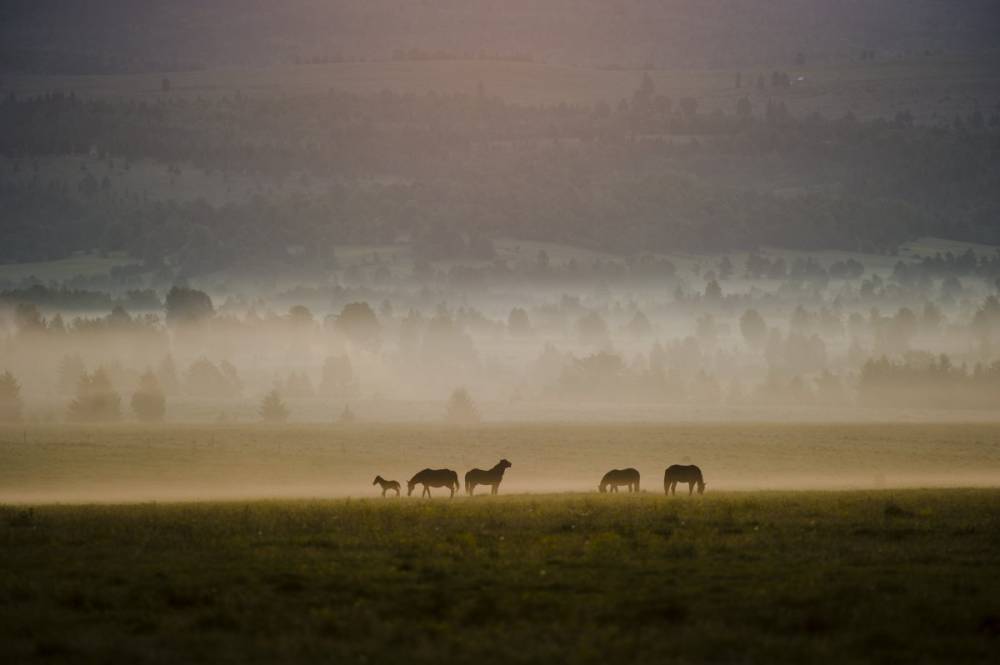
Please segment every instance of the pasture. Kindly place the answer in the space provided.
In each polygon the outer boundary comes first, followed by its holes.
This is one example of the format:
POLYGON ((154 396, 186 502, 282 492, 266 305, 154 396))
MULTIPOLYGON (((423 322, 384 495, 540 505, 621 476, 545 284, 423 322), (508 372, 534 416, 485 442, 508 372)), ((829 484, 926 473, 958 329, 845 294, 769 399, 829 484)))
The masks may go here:
POLYGON ((8 662, 254 663, 259 662, 608 662, 608 655, 629 663, 742 662, 994 662, 1000 631, 1000 491, 993 489, 820 492, 711 492, 695 498, 654 495, 522 495, 449 500, 363 499, 25 507, 0 507, 0 648, 8 662))
POLYGON ((63 502, 288 498, 373 497, 379 493, 371 484, 376 474, 404 483, 421 468, 452 468, 461 476, 472 467, 488 468, 504 457, 512 462, 499 493, 596 492, 601 476, 611 468, 634 467, 640 471, 643 491, 662 493, 663 472, 669 464, 696 464, 704 470, 709 494, 722 490, 791 489, 863 489, 1000 485, 1000 424, 887 424, 672 423, 668 424, 488 424, 472 427, 403 423, 342 425, 231 425, 99 426, 33 425, 0 427, 0 502, 63 502))

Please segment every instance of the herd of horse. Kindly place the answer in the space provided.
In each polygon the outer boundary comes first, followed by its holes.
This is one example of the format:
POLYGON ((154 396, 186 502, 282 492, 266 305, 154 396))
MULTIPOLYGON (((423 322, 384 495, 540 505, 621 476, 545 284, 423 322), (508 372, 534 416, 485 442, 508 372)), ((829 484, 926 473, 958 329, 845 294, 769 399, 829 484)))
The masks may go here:
MULTIPOLYGON (((425 468, 413 476, 407 483, 408 491, 407 496, 411 496, 416 486, 423 485, 421 496, 431 497, 431 488, 447 488, 451 497, 461 490, 458 473, 450 469, 435 469, 425 468)), ((676 486, 680 483, 688 484, 690 496, 696 490, 703 495, 706 485, 700 468, 694 465, 671 465, 664 471, 664 494, 676 494, 676 486)), ((492 496, 497 494, 505 472, 512 465, 507 459, 502 459, 490 469, 472 469, 465 474, 465 492, 472 497, 477 486, 490 486, 492 496)), ((628 492, 640 492, 640 473, 634 468, 612 469, 603 476, 598 486, 600 493, 617 492, 619 487, 627 487, 628 492)), ((384 498, 389 491, 394 491, 397 497, 401 495, 401 485, 398 481, 385 479, 378 474, 372 484, 380 486, 384 498)))

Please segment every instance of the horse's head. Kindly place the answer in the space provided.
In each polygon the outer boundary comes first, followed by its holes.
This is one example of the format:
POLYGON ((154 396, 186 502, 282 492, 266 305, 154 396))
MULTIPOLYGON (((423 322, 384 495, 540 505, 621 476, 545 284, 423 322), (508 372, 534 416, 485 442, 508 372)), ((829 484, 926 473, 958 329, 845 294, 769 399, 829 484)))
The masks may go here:
POLYGON ((408 481, 407 485, 408 487, 408 496, 411 496, 416 484, 416 483, 412 481, 408 481))
POLYGON ((379 475, 377 475, 373 481, 372 485, 374 485, 379 484, 379 483, 382 479, 383 478, 379 475))
POLYGON ((699 481, 698 486, 698 492, 699 494, 703 494, 705 490, 706 484, 704 481, 699 481))
POLYGON ((606 493, 608 484, 607 482, 602 481, 599 485, 599 492, 602 493, 606 493))
POLYGON ((501 469, 506 469, 511 467, 513 465, 508 460, 504 458, 505 459, 501 459, 498 465, 501 469))

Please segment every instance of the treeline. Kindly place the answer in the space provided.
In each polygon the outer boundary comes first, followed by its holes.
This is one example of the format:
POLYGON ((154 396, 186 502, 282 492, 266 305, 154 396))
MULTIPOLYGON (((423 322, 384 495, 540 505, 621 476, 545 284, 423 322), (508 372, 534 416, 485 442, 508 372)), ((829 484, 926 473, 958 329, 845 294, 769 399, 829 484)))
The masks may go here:
POLYGON ((30 304, 50 309, 61 310, 111 310, 118 307, 128 310, 159 310, 164 303, 153 289, 130 289, 123 295, 117 297, 103 291, 85 290, 39 284, 34 284, 28 287, 8 289, 0 291, 0 305, 30 304))
POLYGON ((862 368, 859 381, 859 394, 863 403, 876 406, 884 406, 940 409, 949 408, 1000 409, 1000 361, 987 364, 977 363, 971 367, 955 366, 947 355, 934 356, 927 353, 910 353, 904 360, 894 361, 885 357, 869 360, 862 368))
POLYGON ((902 241, 925 235, 1000 244, 1000 228, 992 221, 1000 208, 1000 120, 977 114, 946 128, 916 127, 904 120, 860 122, 853 118, 789 117, 777 101, 760 110, 744 99, 732 113, 699 111, 697 100, 659 95, 646 78, 632 97, 615 106, 517 106, 488 95, 331 94, 287 99, 226 98, 213 100, 87 101, 60 94, 0 103, 0 154, 11 158, 0 188, 6 223, 0 229, 0 261, 48 260, 95 249, 127 253, 154 266, 173 265, 189 276, 250 262, 261 272, 282 266, 329 271, 334 246, 409 241, 421 258, 490 257, 489 239, 503 236, 565 243, 630 254, 638 251, 751 249, 760 245, 891 253, 902 241), (175 174, 190 169, 255 178, 260 185, 252 196, 221 206, 172 199, 168 193, 129 190, 123 175, 139 159, 154 159, 175 174), (34 160, 35 156, 86 156, 78 176, 52 178, 34 160), (710 172, 737 168, 762 174, 735 182, 710 172), (791 194, 772 190, 790 177, 800 186, 791 194))

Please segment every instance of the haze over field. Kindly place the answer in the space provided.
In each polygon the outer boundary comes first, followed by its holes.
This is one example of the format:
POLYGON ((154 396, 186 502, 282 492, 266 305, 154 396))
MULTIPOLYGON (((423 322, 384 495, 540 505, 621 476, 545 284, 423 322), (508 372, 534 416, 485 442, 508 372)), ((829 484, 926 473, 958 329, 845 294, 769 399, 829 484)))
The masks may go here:
POLYGON ((0 652, 8 663, 703 663, 994 663, 1000 628, 1000 7, 993 0, 94 0, 11 0, 0 3, 0 553, 0 652))

